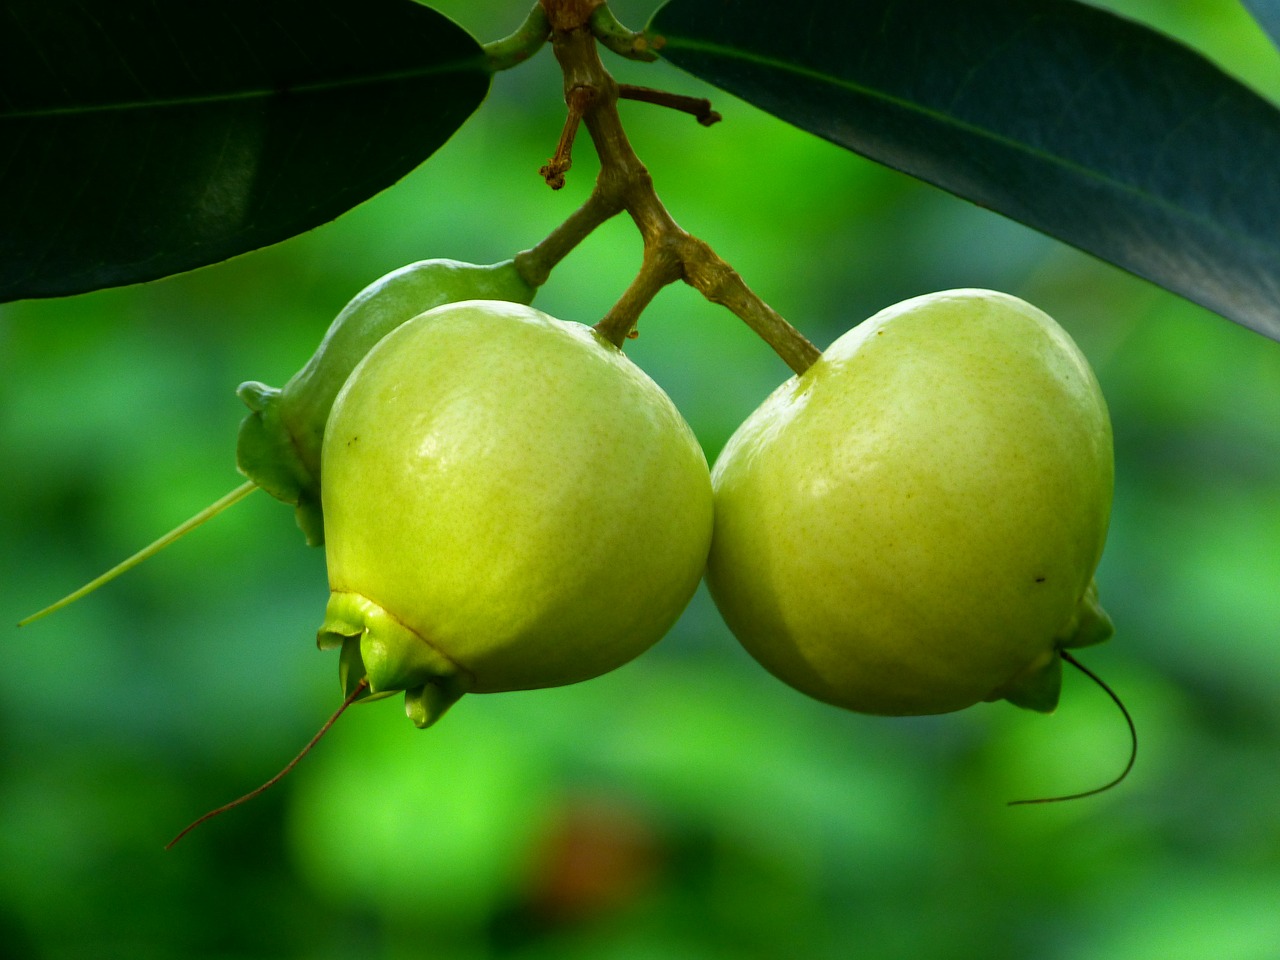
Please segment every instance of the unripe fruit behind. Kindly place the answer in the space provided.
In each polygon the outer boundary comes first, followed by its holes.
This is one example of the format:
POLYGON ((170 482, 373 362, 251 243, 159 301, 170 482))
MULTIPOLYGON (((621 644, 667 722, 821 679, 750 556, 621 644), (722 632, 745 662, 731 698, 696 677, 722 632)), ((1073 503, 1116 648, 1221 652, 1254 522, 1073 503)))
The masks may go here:
POLYGON ((716 524, 708 571, 710 592, 735 635, 765 667, 792 686, 821 700, 868 714, 939 714, 1001 697, 1035 709, 1052 710, 1060 690, 1061 649, 1101 641, 1111 633, 1091 580, 1105 541, 1113 483, 1112 437, 1105 403, 1088 363, 1068 336, 1050 317, 1015 297, 984 290, 954 290, 908 300, 874 316, 837 340, 808 371, 784 384, 738 429, 715 466, 716 524))
POLYGON ((248 381, 236 391, 251 411, 241 425, 236 457, 241 472, 278 499, 296 506, 297 520, 311 545, 325 542, 320 504, 321 450, 325 426, 334 398, 356 365, 387 333, 418 314, 444 303, 473 299, 496 299, 528 304, 536 291, 523 280, 512 261, 482 266, 441 258, 408 264, 375 281, 354 297, 336 317, 310 360, 280 389, 248 381))
POLYGON ((391 330, 429 308, 448 302, 484 297, 527 303, 535 294, 511 261, 483 266, 448 260, 430 260, 414 263, 392 272, 365 288, 337 315, 310 361, 280 390, 257 382, 243 382, 236 391, 251 411, 241 424, 237 445, 237 467, 249 480, 129 558, 53 604, 19 621, 19 627, 56 611, 104 585, 261 487, 295 508, 295 517, 311 546, 324 543, 324 525, 320 497, 322 435, 335 396, 359 361, 391 330))
POLYGON ((445 305, 408 322, 382 340, 357 367, 334 404, 323 446, 323 491, 331 597, 319 638, 322 647, 341 646, 345 690, 366 676, 375 694, 405 689, 408 714, 423 727, 464 693, 528 689, 571 683, 605 673, 638 655, 663 635, 683 610, 703 573, 712 527, 712 495, 705 458, 692 433, 664 392, 615 347, 581 324, 560 321, 527 307, 487 300, 445 305))

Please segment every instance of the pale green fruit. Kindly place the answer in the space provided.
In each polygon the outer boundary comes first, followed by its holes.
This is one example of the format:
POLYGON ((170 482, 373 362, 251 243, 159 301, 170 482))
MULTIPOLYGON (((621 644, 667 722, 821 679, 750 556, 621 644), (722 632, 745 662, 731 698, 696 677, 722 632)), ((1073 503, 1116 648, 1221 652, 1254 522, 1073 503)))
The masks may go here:
POLYGON ((425 727, 462 694, 537 688, 572 683, 605 673, 638 655, 661 637, 685 607, 703 572, 712 529, 712 495, 706 460, 694 436, 666 394, 622 353, 589 328, 506 302, 474 301, 442 306, 411 320, 384 338, 357 367, 333 405, 323 445, 323 495, 331 596, 319 637, 321 647, 342 646, 342 684, 349 693, 366 676, 375 695, 405 689, 407 712, 425 727))
POLYGON ((252 412, 243 421, 238 439, 237 464, 242 473, 280 500, 295 505, 298 522, 312 546, 325 542, 320 505, 321 452, 324 429, 334 398, 359 361, 389 332, 422 312, 445 303, 474 299, 497 299, 529 304, 535 293, 510 260, 490 265, 478 265, 445 259, 414 262, 388 274, 363 289, 337 315, 311 359, 280 390, 254 381, 242 383, 237 392, 252 412))
POLYGON ((1113 486, 1112 436, 1107 411, 1095 377, 1076 345, 1050 317, 1015 297, 986 290, 952 290, 908 300, 879 313, 838 339, 809 370, 778 388, 733 436, 715 465, 716 521, 707 577, 711 593, 730 628, 753 656, 782 680, 815 698, 861 712, 895 715, 942 713, 1001 697, 1046 712, 1057 704, 1063 648, 1104 641, 1112 628, 1097 602, 1092 577, 1104 546, 1113 486))

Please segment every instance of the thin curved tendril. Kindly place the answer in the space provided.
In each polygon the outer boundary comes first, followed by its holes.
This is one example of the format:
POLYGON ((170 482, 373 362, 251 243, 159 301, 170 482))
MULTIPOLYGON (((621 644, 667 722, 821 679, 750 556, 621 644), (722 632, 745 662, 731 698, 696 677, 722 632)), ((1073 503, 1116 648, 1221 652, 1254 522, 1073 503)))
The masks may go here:
POLYGON ((19 627, 25 626, 62 608, 90 593, 124 573, 239 501, 259 487, 250 480, 231 491, 149 545, 75 591, 43 609, 18 622, 19 627))
POLYGON ((1121 773, 1105 785, 1082 792, 1060 796, 1022 800, 1009 801, 1008 806, 1052 803, 1079 799, 1102 793, 1118 785, 1128 776, 1135 764, 1138 746, 1138 738, 1135 724, 1128 710, 1114 690, 1096 674, 1082 664, 1066 650, 1061 650, 1060 654, 1064 660, 1081 672, 1101 688, 1112 700, 1120 710, 1128 726, 1131 742, 1131 748, 1128 762, 1121 773))
POLYGON ((207 821, 227 811, 254 799, 279 782, 292 771, 336 722, 343 713, 369 687, 367 678, 361 680, 343 702, 295 757, 278 773, 263 784, 246 794, 206 813, 189 824, 164 846, 168 851, 189 833, 207 821))

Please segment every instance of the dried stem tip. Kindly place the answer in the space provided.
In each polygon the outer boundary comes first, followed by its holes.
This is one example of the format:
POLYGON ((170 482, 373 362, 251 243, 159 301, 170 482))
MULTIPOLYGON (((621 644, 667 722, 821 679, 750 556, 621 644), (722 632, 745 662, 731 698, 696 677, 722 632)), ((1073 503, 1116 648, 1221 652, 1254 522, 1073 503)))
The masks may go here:
POLYGON ((1100 687, 1110 698, 1118 708, 1127 724, 1130 737, 1130 752, 1126 766, 1117 776, 1104 785, 1084 791, 1067 795, 1012 801, 1008 802, 1008 806, 1053 803, 1081 799, 1106 792, 1121 783, 1129 774, 1135 765, 1138 747, 1138 739, 1135 722, 1118 694, 1094 672, 1086 667, 1066 650, 1061 650, 1060 654, 1063 660, 1070 664, 1100 687))
POLYGON ((206 813, 195 820, 187 826, 165 845, 165 850, 169 850, 188 834, 209 820, 255 798, 278 783, 294 769, 336 722, 346 709, 367 691, 369 681, 361 680, 337 709, 303 748, 284 768, 263 784, 246 794, 206 813))
POLYGON ((651 88, 627 84, 619 84, 618 93, 620 98, 649 103, 690 114, 703 126, 710 126, 722 120, 722 115, 713 109, 710 100, 676 94, 651 88))

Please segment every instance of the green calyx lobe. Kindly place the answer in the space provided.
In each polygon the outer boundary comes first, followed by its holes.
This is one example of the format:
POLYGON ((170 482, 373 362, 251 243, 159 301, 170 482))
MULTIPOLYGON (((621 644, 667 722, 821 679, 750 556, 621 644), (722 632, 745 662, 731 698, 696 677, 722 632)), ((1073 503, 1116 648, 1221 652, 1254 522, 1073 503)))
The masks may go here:
POLYGON ((446 303, 477 299, 530 303, 535 293, 510 260, 490 265, 475 265, 443 258, 411 263, 375 281, 354 297, 335 318, 311 359, 280 389, 254 381, 241 384, 236 393, 251 411, 241 424, 237 445, 237 465, 240 472, 281 501, 295 506, 297 521, 311 546, 324 544, 324 527, 320 496, 321 453, 324 429, 336 395, 361 359, 389 332, 421 313, 446 303))
POLYGON ((421 729, 430 726, 475 685, 473 678, 418 634, 374 602, 357 593, 335 591, 331 595, 316 639, 320 650, 340 648, 340 680, 344 695, 350 695, 362 679, 368 679, 369 695, 362 699, 379 699, 404 690, 407 716, 421 729))
POLYGON ((1099 603, 1096 581, 1091 581, 1072 618, 1055 639, 1053 648, 985 699, 989 702, 1003 699, 1017 706, 1044 713, 1054 712, 1059 702, 1062 680, 1062 650, 1094 645, 1110 639, 1114 632, 1112 620, 1099 603))
POLYGON ((323 523, 318 498, 318 477, 309 471, 282 416, 287 407, 282 390, 254 381, 241 383, 236 394, 252 412, 242 420, 237 440, 237 467, 241 473, 277 499, 295 506, 296 520, 310 545, 323 544, 323 523))

